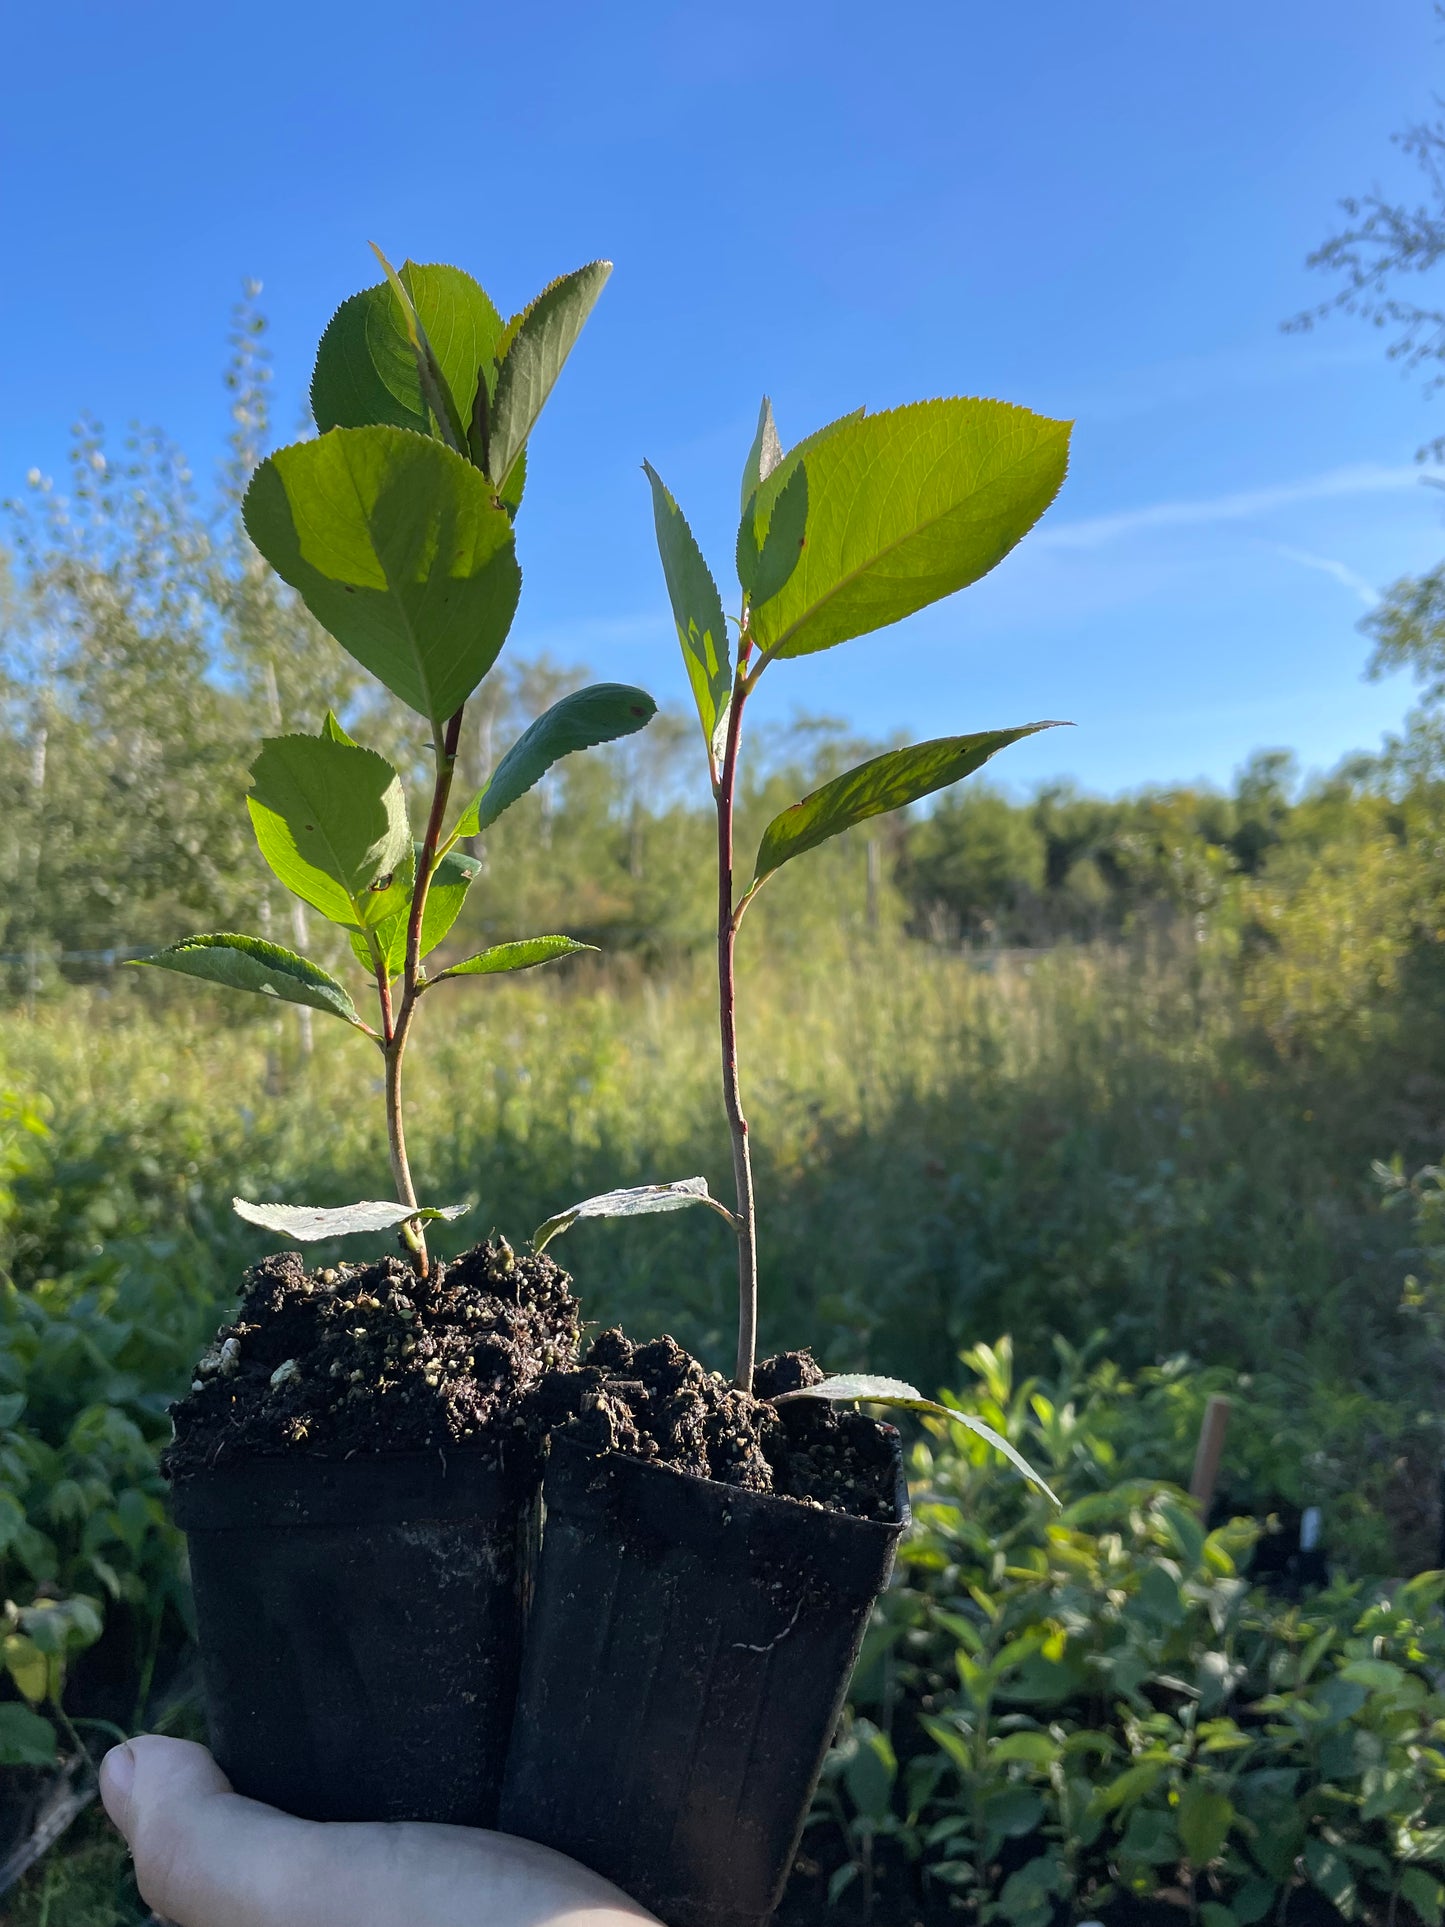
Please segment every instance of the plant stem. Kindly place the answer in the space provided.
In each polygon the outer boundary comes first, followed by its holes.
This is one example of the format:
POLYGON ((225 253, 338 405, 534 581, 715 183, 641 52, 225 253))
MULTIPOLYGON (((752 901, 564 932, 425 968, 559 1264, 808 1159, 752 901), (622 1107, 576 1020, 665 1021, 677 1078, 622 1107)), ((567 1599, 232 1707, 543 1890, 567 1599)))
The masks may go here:
POLYGON ((732 1139, 736 1201, 735 1224, 738 1245, 739 1316, 735 1387, 751 1392, 756 1355, 757 1311, 757 1262, 756 1207, 747 1122, 742 1111, 737 1045, 735 952, 737 924, 733 900, 733 828, 743 707, 749 687, 745 679, 747 641, 741 647, 728 724, 724 757, 717 790, 718 842, 718 961, 719 1007, 724 1103, 732 1139))
MULTIPOLYGON (((384 964, 378 966, 378 985, 382 1003, 386 1104, 391 1167, 399 1204, 417 1205, 405 1143, 402 1095, 402 1063, 421 985, 420 976, 421 935, 425 908, 455 768, 463 711, 459 708, 447 723, 442 742, 436 746, 437 764, 431 811, 418 858, 408 926, 400 1005, 392 1021, 390 992, 384 964)), ((429 1262, 424 1231, 419 1223, 412 1223, 409 1241, 420 1276, 428 1276, 429 1262)))

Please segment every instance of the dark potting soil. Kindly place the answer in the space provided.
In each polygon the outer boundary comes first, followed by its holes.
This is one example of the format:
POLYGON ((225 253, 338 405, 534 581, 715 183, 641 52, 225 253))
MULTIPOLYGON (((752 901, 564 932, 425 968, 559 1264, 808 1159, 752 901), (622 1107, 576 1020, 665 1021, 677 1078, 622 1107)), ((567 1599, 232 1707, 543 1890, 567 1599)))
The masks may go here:
POLYGON ((579 1324, 569 1276, 549 1258, 517 1254, 495 1237, 450 1262, 435 1259, 425 1280, 401 1257, 310 1272, 294 1249, 269 1256, 247 1271, 236 1322, 222 1327, 195 1372, 191 1391, 172 1408, 176 1436, 162 1464, 172 1478, 234 1458, 302 1454, 342 1459, 356 1452, 399 1452, 495 1443, 517 1429, 534 1429, 529 1402, 543 1376, 576 1360, 579 1324))
POLYGON ((757 1367, 754 1395, 738 1391, 719 1374, 710 1372, 668 1336, 635 1346, 619 1329, 599 1334, 579 1367, 548 1374, 534 1401, 540 1422, 552 1430, 563 1429, 590 1451, 618 1451, 707 1479, 888 1523, 897 1517, 892 1429, 855 1410, 805 1398, 772 1404, 776 1395, 818 1383, 825 1375, 807 1351, 783 1353, 757 1367))

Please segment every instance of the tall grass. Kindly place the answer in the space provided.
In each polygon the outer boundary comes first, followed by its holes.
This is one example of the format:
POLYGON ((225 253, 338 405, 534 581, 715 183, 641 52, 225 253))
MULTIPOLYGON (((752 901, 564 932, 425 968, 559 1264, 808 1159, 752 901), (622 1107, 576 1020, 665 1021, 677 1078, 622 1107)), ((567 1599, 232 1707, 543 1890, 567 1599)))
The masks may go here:
MULTIPOLYGON (((1027 1345, 1106 1326, 1125 1360, 1151 1360, 1183 1347, 1249 1369, 1292 1359, 1319 1378, 1364 1377, 1396 1355, 1400 1232, 1375 1209, 1369 1161, 1398 1149, 1399 1119, 1361 1079, 1389 1083, 1379 1056, 1351 1075, 1263 1050, 1243 1031, 1224 968, 1176 942, 992 961, 890 941, 747 970, 743 988, 744 1038, 761 1199, 765 1336, 775 1344, 811 1341, 828 1363, 900 1369, 936 1385, 950 1374, 959 1347, 1008 1327, 1027 1345)), ((123 1224, 190 1251, 220 1299, 263 1241, 229 1216, 230 1195, 334 1203, 387 1190, 378 1067, 361 1039, 320 1022, 311 1059, 300 1058, 288 1017, 241 1021, 209 993, 184 986, 160 1013, 121 985, 4 1025, 0 1079, 18 1091, 43 1094, 55 1136, 48 1196, 33 1195, 15 1232, 19 1270, 66 1264, 123 1224)), ((426 1199, 478 1201, 456 1239, 496 1226, 516 1242, 552 1211, 599 1188, 704 1172, 725 1195, 727 1164, 709 986, 702 972, 639 980, 592 969, 492 986, 450 986, 427 1001, 409 1089, 413 1159, 426 1199)), ((733 1315, 729 1240, 708 1216, 578 1227, 561 1248, 596 1318, 671 1330, 717 1365, 726 1359, 733 1315)))

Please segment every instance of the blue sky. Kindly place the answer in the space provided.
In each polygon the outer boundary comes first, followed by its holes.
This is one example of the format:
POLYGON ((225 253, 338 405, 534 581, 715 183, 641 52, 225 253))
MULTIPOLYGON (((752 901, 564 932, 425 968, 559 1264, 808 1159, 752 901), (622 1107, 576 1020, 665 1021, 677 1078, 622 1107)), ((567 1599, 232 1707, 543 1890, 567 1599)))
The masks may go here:
POLYGON ((207 473, 227 425, 219 379, 229 309, 245 274, 264 280, 282 427, 299 412, 316 338, 337 301, 374 278, 365 245, 466 266, 509 308, 561 269, 607 254, 617 271, 539 431, 519 543, 527 582, 514 643, 684 698, 653 542, 641 457, 659 466, 721 573, 731 554, 738 474, 762 391, 771 392, 785 443, 861 402, 876 408, 939 392, 995 395, 1078 420, 1071 477, 1044 525, 986 582, 895 630, 771 672, 758 695, 764 713, 830 712, 871 734, 929 735, 1057 716, 1077 723, 1009 752, 1014 783, 1068 773, 1099 789, 1230 774, 1254 747, 1284 745, 1321 768, 1398 720, 1407 689, 1363 683, 1359 619, 1378 585, 1440 559, 1444 500, 1411 467, 1415 446, 1445 427, 1445 405, 1385 361, 1381 337, 1344 317, 1307 337, 1281 335, 1280 320, 1328 291, 1302 260, 1331 227, 1337 197, 1377 182, 1414 188, 1388 135, 1429 110, 1445 55, 1428 0, 1224 0, 1205 10, 1134 0, 857 4, 857 0, 522 6, 254 0, 245 9, 63 0, 11 12, 0 136, 0 213, 8 268, 0 288, 0 494, 62 466, 67 425, 81 412, 163 426, 207 473))

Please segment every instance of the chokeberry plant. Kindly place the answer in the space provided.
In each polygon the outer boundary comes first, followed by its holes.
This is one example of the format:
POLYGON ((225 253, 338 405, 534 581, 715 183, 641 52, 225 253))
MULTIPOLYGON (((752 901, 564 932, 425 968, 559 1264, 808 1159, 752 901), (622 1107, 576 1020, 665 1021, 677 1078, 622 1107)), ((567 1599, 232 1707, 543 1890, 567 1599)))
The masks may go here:
POLYGON ((419 1204, 406 1149, 402 1066, 421 998, 444 981, 529 968, 589 947, 560 934, 500 944, 429 974, 424 963, 448 934, 482 865, 458 845, 484 833, 563 756, 638 731, 656 711, 650 695, 612 682, 570 693, 539 717, 502 758, 480 791, 448 820, 465 706, 498 658, 516 613, 521 583, 513 526, 525 487, 528 438, 611 270, 599 261, 559 278, 508 321, 472 277, 451 266, 406 263, 398 274, 379 253, 386 278, 343 303, 324 330, 310 391, 318 434, 262 460, 244 494, 243 519, 253 545, 344 649, 427 725, 434 775, 420 835, 415 834, 398 770, 327 715, 317 735, 288 734, 262 742, 247 801, 260 852, 283 885, 345 933, 375 993, 376 1023, 365 1021, 342 982, 315 962, 264 939, 225 932, 190 937, 142 961, 148 965, 321 1010, 360 1030, 381 1052, 393 1198, 333 1208, 235 1203, 244 1218, 301 1241, 398 1227, 421 1273, 428 1271, 425 1220, 458 1215, 464 1207, 419 1204))

